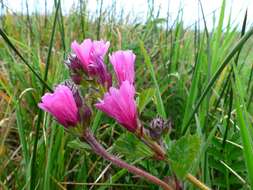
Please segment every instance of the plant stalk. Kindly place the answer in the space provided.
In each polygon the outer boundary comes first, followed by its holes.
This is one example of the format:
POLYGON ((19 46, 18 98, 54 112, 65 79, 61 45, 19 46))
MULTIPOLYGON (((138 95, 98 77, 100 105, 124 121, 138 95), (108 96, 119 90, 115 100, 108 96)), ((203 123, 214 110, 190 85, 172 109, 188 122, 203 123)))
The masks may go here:
POLYGON ((147 172, 141 169, 127 163, 123 161, 117 157, 108 153, 96 139, 92 133, 89 129, 86 129, 83 136, 81 140, 83 140, 87 142, 91 147, 94 152, 98 155, 111 162, 121 168, 127 169, 129 172, 142 177, 151 182, 161 187, 165 190, 173 190, 173 188, 168 185, 168 184, 154 176, 147 172))
POLYGON ((189 181, 197 187, 202 190, 210 190, 210 188, 208 187, 197 179, 197 178, 189 173, 186 175, 186 179, 189 181))
POLYGON ((154 151, 155 155, 158 159, 163 160, 165 159, 166 152, 164 150, 157 142, 150 138, 148 134, 147 133, 147 132, 144 127, 140 127, 142 128, 137 128, 135 132, 135 135, 152 150, 154 151))
MULTIPOLYGON (((160 160, 164 160, 169 163, 169 159, 168 161, 165 156, 166 154, 166 153, 160 145, 156 142, 149 138, 150 137, 146 134, 145 130, 139 130, 141 131, 137 131, 135 134, 146 144, 154 151, 156 155, 160 160)), ((191 174, 189 173, 187 173, 186 178, 187 180, 197 187, 202 190, 210 190, 210 188, 208 187, 191 174)))

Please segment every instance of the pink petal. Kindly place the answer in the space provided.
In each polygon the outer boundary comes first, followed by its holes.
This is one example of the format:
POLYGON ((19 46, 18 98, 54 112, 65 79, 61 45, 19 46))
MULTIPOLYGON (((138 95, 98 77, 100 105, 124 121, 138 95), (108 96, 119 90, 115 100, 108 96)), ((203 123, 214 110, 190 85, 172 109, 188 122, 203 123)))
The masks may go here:
POLYGON ((81 62, 84 70, 87 71, 88 68, 87 68, 89 64, 91 58, 90 55, 93 44, 91 40, 92 39, 88 39, 84 40, 81 44, 78 44, 76 41, 72 42, 71 47, 74 52, 77 56, 78 58, 81 62))
POLYGON ((123 81, 128 80, 132 85, 134 82, 135 74, 134 70, 135 54, 130 51, 129 50, 125 51, 120 50, 115 52, 111 55, 110 56, 110 61, 112 64, 118 80, 118 81, 120 85, 123 81))
POLYGON ((78 109, 73 96, 72 92, 67 86, 63 85, 58 85, 53 93, 47 93, 42 97, 42 101, 38 105, 40 108, 47 112, 48 112, 54 116, 58 121, 60 123, 66 127, 70 126, 69 125, 73 126, 77 124, 78 120, 78 109))
POLYGON ((102 40, 98 41, 94 41, 93 44, 94 53, 96 56, 100 56, 104 57, 108 50, 110 45, 110 42, 106 42, 102 40))
POLYGON ((119 90, 113 87, 109 88, 109 92, 104 95, 104 99, 95 105, 97 108, 104 112, 109 116, 113 118, 119 123, 129 130, 130 131, 134 131, 137 127, 137 111, 135 102, 134 98, 135 90, 133 85, 128 82, 130 81, 124 81, 121 85, 119 90))

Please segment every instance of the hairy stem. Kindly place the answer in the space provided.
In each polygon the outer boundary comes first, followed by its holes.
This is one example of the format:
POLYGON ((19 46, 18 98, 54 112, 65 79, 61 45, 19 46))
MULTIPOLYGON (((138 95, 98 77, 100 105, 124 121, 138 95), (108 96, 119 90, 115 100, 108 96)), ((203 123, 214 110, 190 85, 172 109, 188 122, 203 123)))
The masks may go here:
POLYGON ((85 140, 91 147, 94 152, 98 155, 111 162, 121 168, 127 169, 129 172, 142 177, 151 182, 162 187, 165 190, 173 190, 173 188, 171 187, 163 181, 154 176, 147 172, 134 166, 127 163, 123 161, 117 157, 108 153, 102 146, 95 138, 89 129, 86 129, 82 138, 82 140, 85 140))

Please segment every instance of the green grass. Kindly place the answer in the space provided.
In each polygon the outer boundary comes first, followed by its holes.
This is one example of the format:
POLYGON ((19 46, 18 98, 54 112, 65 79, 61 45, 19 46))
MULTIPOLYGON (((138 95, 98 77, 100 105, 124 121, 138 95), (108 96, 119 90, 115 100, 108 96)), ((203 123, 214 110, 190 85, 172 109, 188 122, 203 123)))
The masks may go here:
MULTIPOLYGON (((221 5, 221 10, 216 28, 207 28, 204 13, 200 16, 199 21, 206 26, 202 31, 197 24, 190 28, 185 26, 182 19, 183 10, 178 10, 178 16, 172 27, 165 27, 168 18, 161 18, 154 11, 152 1, 149 1, 149 14, 144 24, 137 22, 130 22, 127 17, 120 15, 116 16, 115 7, 104 8, 101 0, 97 6, 97 16, 93 17, 87 9, 85 2, 80 0, 80 6, 72 11, 68 16, 63 16, 60 1, 56 1, 52 14, 43 17, 37 13, 29 16, 19 14, 15 15, 7 14, 1 18, 0 43, 0 183, 0 189, 89 189, 94 185, 93 189, 158 189, 158 187, 129 173, 125 170, 116 167, 92 153, 87 145, 81 143, 68 133, 47 114, 42 113, 37 106, 41 96, 46 91, 51 91, 55 85, 68 78, 68 71, 63 62, 70 50, 70 45, 73 40, 81 41, 84 37, 93 39, 102 38, 111 42, 110 53, 118 49, 131 49, 136 55, 136 76, 137 100, 139 108, 139 116, 145 126, 155 117, 159 116, 169 119, 174 124, 170 134, 164 137, 168 147, 173 140, 181 138, 185 133, 197 134, 201 140, 200 152, 192 165, 191 173, 213 189, 229 190, 238 189, 253 189, 253 165, 252 160, 253 152, 252 121, 253 107, 252 102, 253 92, 252 39, 253 29, 247 27, 247 14, 241 22, 239 26, 234 27, 231 20, 225 24, 225 16, 230 14, 225 1, 221 5)), ((127 156, 124 152, 115 152, 114 147, 127 131, 100 112, 95 112, 91 127, 96 136, 106 149, 121 157, 129 163, 133 163, 162 179, 173 175, 171 167, 161 162, 143 157, 136 158, 127 156)), ((196 189, 188 182, 183 180, 184 189, 196 189)), ((106 57, 110 71, 113 68, 106 57)))

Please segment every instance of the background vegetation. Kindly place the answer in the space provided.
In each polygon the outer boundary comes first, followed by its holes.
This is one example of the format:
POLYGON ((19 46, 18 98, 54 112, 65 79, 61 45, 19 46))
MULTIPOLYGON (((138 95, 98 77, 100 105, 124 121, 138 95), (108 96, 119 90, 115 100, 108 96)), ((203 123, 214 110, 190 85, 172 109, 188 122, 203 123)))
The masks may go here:
MULTIPOLYGON (((158 187, 130 174, 126 171, 113 166, 89 151, 89 148, 68 134, 48 115, 41 112, 37 106, 41 96, 46 89, 42 82, 36 76, 29 67, 33 69, 51 87, 68 78, 68 71, 63 62, 70 50, 70 43, 75 39, 81 42, 84 38, 105 39, 111 42, 110 52, 119 49, 132 49, 137 56, 136 65, 136 85, 138 93, 138 101, 140 117, 146 125, 155 117, 159 115, 168 118, 173 124, 171 133, 165 137, 166 142, 180 138, 188 129, 193 134, 197 134, 201 139, 201 145, 200 152, 194 163, 191 172, 206 184, 214 189, 251 189, 253 185, 252 104, 253 92, 252 41, 250 37, 253 32, 247 25, 247 13, 239 26, 233 26, 231 20, 224 24, 224 16, 227 2, 222 2, 221 10, 217 27, 210 30, 206 29, 200 30, 200 23, 205 24, 205 17, 200 15, 200 19, 190 27, 185 27, 182 18, 183 10, 178 10, 178 18, 173 21, 159 17, 159 13, 154 12, 152 1, 148 1, 149 11, 145 24, 128 20, 127 16, 116 14, 114 5, 109 9, 103 9, 103 1, 98 1, 97 16, 91 16, 86 8, 86 2, 81 0, 77 9, 73 9, 68 16, 63 16, 60 1, 56 1, 52 14, 42 16, 38 13, 30 14, 12 14, 8 12, 1 17, 0 60, 0 189, 58 189, 158 189, 158 187), (168 22, 173 23, 170 27, 168 22), (161 102, 158 95, 162 97, 161 102)), ((149 159, 135 149, 129 154, 131 139, 125 137, 128 132, 117 125, 115 121, 98 112, 92 125, 92 130, 103 145, 109 151, 165 180, 175 180, 166 176, 173 176, 168 166, 149 159), (126 144, 117 152, 117 144, 126 144)), ((195 189, 191 185, 185 182, 184 189, 195 189)))

